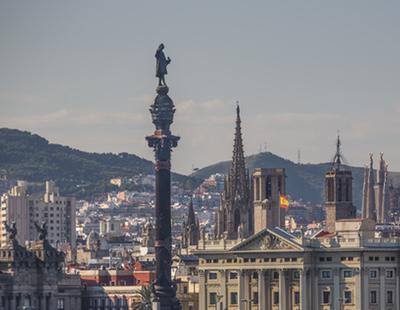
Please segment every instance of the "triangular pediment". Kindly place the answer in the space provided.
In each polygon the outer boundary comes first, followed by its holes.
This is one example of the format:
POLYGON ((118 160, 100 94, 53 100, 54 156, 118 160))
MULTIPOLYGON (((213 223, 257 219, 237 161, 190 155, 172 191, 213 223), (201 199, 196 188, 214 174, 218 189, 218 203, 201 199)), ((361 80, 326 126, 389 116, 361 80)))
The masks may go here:
POLYGON ((269 229, 267 228, 244 240, 229 250, 232 251, 283 251, 287 250, 292 251, 302 251, 303 247, 298 239, 294 236, 279 228, 275 228, 269 229))

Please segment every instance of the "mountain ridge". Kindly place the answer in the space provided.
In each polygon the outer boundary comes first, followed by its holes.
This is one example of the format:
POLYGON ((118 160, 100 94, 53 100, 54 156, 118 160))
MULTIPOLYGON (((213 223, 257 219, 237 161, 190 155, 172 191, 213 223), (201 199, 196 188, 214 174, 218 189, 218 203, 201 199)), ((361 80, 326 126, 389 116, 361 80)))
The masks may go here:
MULTIPOLYGON (((3 170, 10 179, 23 179, 29 181, 36 181, 53 180, 57 183, 63 194, 74 195, 80 198, 88 198, 116 188, 108 182, 111 178, 154 173, 154 166, 153 162, 135 155, 126 153, 102 153, 86 152, 59 144, 51 143, 46 139, 36 134, 16 129, 0 128, 0 171, 3 170)), ((178 174, 172 173, 172 180, 184 183, 190 181, 190 177, 178 174)))

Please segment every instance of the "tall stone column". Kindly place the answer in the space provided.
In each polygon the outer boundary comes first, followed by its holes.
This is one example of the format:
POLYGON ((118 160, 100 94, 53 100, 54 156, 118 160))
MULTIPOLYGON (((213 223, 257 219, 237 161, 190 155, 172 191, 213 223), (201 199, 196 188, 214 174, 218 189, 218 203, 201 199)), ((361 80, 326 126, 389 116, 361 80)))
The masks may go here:
POLYGON ((317 310, 320 306, 320 299, 319 280, 319 270, 318 268, 314 268, 312 271, 312 276, 313 280, 312 287, 312 296, 311 300, 313 301, 313 309, 317 310))
POLYGON ((380 273, 380 309, 385 309, 386 304, 385 287, 385 268, 381 267, 379 271, 380 273))
POLYGON ((361 269, 356 268, 354 271, 355 273, 355 280, 356 288, 355 286, 356 292, 355 301, 357 310, 361 310, 365 309, 362 306, 362 284, 361 273, 361 269))
POLYGON ((271 283, 272 275, 272 271, 270 270, 266 270, 265 274, 266 280, 265 284, 266 288, 265 291, 266 291, 265 295, 266 303, 266 310, 271 310, 272 306, 272 297, 273 299, 272 292, 272 287, 271 283))
POLYGON ((154 285, 154 300, 159 303, 160 310, 181 309, 180 305, 175 295, 175 289, 172 283, 171 276, 171 170, 171 156, 172 148, 176 147, 180 138, 171 134, 170 126, 173 122, 173 118, 175 111, 175 107, 173 101, 168 95, 169 88, 165 85, 160 84, 156 89, 157 95, 150 109, 153 124, 155 125, 155 130, 152 135, 146 137, 149 147, 153 148, 155 155, 155 167, 156 183, 155 192, 156 196, 155 209, 155 234, 156 279, 154 285))
POLYGON ((265 270, 258 270, 258 309, 261 310, 265 310, 266 308, 266 285, 265 270))
POLYGON ((280 269, 279 272, 279 310, 287 310, 287 292, 288 294, 286 287, 286 278, 285 271, 284 269, 280 269))
POLYGON ((307 271, 302 269, 299 270, 300 276, 299 282, 300 292, 300 310, 309 310, 308 305, 308 298, 307 279, 307 271))
POLYGON ((340 294, 340 269, 338 268, 334 268, 333 273, 334 286, 333 293, 333 306, 334 304, 333 310, 340 310, 341 303, 342 297, 340 294))
POLYGON ((396 309, 400 309, 400 273, 399 268, 396 268, 396 283, 395 300, 395 305, 396 309))
POLYGON ((364 267, 364 268, 361 269, 363 278, 362 281, 362 290, 363 294, 362 301, 362 309, 367 309, 367 308, 369 304, 369 289, 368 291, 369 286, 368 282, 369 278, 369 268, 364 267))
POLYGON ((221 280, 221 299, 222 309, 228 308, 228 299, 227 284, 227 280, 229 276, 229 271, 223 270, 221 272, 220 270, 221 280))
POLYGON ((245 293, 246 289, 245 278, 246 271, 244 270, 240 270, 238 271, 239 275, 239 279, 238 292, 238 298, 239 308, 240 310, 244 310, 244 303, 241 301, 245 300, 245 293))
POLYGON ((199 305, 200 309, 206 309, 207 307, 207 295, 206 282, 207 272, 203 270, 200 270, 199 273, 199 305))

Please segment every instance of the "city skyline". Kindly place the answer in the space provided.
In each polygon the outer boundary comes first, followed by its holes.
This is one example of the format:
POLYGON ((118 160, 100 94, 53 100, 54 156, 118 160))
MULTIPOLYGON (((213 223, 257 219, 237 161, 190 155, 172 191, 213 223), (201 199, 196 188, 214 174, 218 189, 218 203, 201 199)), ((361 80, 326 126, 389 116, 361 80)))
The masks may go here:
POLYGON ((165 43, 172 62, 167 80, 177 108, 174 129, 182 139, 179 149, 173 153, 172 166, 175 172, 189 173, 192 167, 201 167, 230 158, 233 138, 236 100, 240 101, 245 155, 257 153, 267 142, 267 150, 297 162, 297 149, 301 150, 302 162, 327 162, 332 158, 337 129, 341 132, 344 154, 350 165, 362 166, 368 162, 368 153, 373 152, 377 159, 379 151, 384 151, 390 170, 400 171, 400 164, 395 160, 400 154, 394 142, 400 132, 397 116, 400 111, 399 64, 397 60, 400 45, 396 37, 399 21, 397 13, 400 5, 394 1, 364 5, 363 1, 303 4, 257 3, 251 6, 236 2, 222 3, 188 5, 174 2, 161 10, 156 5, 121 1, 114 5, 99 1, 97 6, 75 2, 56 5, 47 0, 27 4, 5 2, 0 5, 0 36, 3 41, 0 51, 0 85, 1 126, 26 130, 39 134, 51 142, 63 144, 86 151, 107 152, 127 152, 151 159, 152 155, 143 137, 152 130, 148 112, 156 84, 154 73, 155 51, 160 42, 165 43))

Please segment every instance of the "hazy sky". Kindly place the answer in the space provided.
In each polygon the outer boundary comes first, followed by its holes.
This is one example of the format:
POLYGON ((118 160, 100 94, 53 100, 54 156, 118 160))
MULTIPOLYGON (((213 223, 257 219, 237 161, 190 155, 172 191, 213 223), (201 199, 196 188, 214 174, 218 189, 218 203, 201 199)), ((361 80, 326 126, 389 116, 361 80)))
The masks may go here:
POLYGON ((167 79, 171 95, 177 107, 173 132, 181 136, 180 144, 173 154, 173 170, 190 173, 192 166, 199 167, 231 158, 234 128, 235 101, 240 100, 244 143, 246 155, 256 153, 266 142, 268 150, 292 160, 297 160, 297 149, 301 150, 302 162, 326 162, 333 156, 336 133, 340 128, 345 156, 351 165, 364 165, 370 152, 384 151, 391 170, 400 170, 400 1, 319 1, 117 1, 53 1, 33 1, 1 0, 0 5, 0 127, 18 128, 40 134, 52 142, 64 144, 87 151, 106 152, 130 152, 153 160, 153 155, 143 138, 154 130, 148 110, 156 88, 154 52, 161 41, 166 45, 166 54, 172 58, 167 79))

